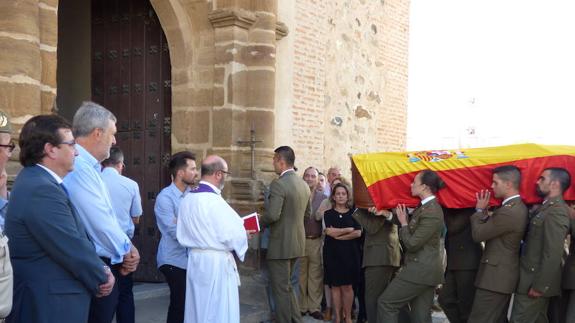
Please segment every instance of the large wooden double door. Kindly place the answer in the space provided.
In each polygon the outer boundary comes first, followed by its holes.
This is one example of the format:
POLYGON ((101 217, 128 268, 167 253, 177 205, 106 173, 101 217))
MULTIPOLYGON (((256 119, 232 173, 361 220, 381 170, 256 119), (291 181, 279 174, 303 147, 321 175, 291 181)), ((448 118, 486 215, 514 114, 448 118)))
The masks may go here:
POLYGON ((171 69, 168 45, 157 16, 148 0, 92 0, 92 99, 112 111, 117 118, 117 145, 124 151, 126 168, 124 174, 138 182, 142 199, 143 215, 135 231, 134 242, 140 252, 141 260, 135 279, 142 281, 157 281, 161 279, 156 267, 156 253, 160 235, 157 227, 153 210, 156 196, 163 187, 170 183, 167 166, 170 157, 171 141, 171 69))

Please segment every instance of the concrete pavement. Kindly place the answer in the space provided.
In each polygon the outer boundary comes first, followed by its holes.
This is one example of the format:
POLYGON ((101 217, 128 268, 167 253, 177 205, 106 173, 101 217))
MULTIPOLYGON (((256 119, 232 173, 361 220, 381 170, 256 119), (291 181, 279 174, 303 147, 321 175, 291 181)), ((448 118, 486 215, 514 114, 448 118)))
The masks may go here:
MULTIPOLYGON (((257 323, 269 321, 270 317, 265 286, 265 280, 260 273, 256 272, 242 273, 242 284, 240 288, 240 301, 241 323, 257 323)), ((161 323, 165 322, 169 303, 169 289, 166 283, 136 283, 134 287, 134 294, 136 302, 136 323, 161 323)), ((446 323, 448 322, 442 312, 434 312, 433 319, 433 323, 446 323)), ((304 316, 304 323, 324 323, 308 316, 304 316)))

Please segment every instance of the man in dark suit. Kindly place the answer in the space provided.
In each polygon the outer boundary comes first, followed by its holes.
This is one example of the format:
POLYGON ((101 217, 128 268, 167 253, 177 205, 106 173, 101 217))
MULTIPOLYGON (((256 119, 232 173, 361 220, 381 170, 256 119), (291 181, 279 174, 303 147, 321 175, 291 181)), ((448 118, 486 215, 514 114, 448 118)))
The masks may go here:
POLYGON ((304 216, 311 217, 310 196, 310 190, 305 181, 294 173, 295 152, 288 146, 281 146, 274 151, 273 163, 275 172, 281 176, 270 184, 269 208, 259 221, 270 226, 270 235, 267 256, 272 291, 276 304, 276 319, 278 323, 303 322, 295 293, 290 285, 290 279, 297 258, 305 256, 305 241, 304 216))
POLYGON ((92 243, 88 238, 84 227, 68 197, 67 193, 61 184, 63 177, 72 170, 76 153, 75 144, 70 125, 65 119, 55 115, 42 115, 31 118, 23 127, 19 141, 20 149, 20 161, 24 168, 17 177, 11 194, 10 205, 6 218, 6 233, 10 240, 11 259, 14 269, 14 309, 6 322, 13 323, 49 323, 53 322, 66 323, 78 323, 87 322, 91 296, 107 296, 112 290, 115 280, 109 269, 99 258, 92 243))

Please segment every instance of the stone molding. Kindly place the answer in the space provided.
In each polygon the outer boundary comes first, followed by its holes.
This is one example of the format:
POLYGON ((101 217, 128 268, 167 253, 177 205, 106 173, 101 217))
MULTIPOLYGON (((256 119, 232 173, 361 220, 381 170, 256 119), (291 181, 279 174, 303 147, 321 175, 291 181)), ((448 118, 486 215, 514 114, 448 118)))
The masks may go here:
MULTIPOLYGON (((214 28, 219 28, 231 26, 236 26, 247 30, 251 28, 257 19, 257 13, 241 9, 216 9, 208 15, 208 18, 214 28)), ((288 35, 289 30, 285 23, 281 22, 276 22, 276 26, 275 30, 276 36, 276 40, 279 40, 288 35)))

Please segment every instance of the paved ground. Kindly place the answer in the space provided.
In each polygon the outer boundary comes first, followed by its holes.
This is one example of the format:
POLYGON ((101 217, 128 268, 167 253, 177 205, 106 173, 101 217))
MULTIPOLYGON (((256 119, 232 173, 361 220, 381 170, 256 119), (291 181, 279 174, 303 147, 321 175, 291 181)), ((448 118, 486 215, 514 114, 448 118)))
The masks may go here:
MULTIPOLYGON (((165 322, 167 310, 169 303, 169 290, 166 284, 161 283, 147 284, 138 284, 134 287, 134 291, 136 302, 136 323, 161 323, 165 322)), ((250 273, 242 275, 242 285, 240 288, 240 301, 241 323, 257 323, 269 321, 270 315, 267 302, 264 279, 257 273, 250 273)), ((433 317, 433 323, 448 323, 442 312, 436 312, 433 317)), ((305 323, 324 323, 307 316, 303 318, 305 323)))

